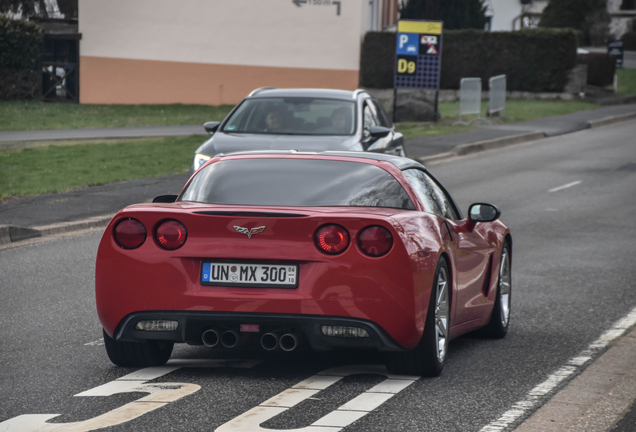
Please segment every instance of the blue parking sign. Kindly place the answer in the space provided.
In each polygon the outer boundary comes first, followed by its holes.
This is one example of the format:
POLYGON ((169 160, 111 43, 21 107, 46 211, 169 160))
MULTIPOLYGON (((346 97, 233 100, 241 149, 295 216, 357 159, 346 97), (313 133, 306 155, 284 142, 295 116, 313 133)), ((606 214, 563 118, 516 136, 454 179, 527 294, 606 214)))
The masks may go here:
POLYGON ((419 34, 413 33, 398 33, 397 38, 397 49, 396 53, 400 55, 418 55, 420 43, 419 38, 419 34))

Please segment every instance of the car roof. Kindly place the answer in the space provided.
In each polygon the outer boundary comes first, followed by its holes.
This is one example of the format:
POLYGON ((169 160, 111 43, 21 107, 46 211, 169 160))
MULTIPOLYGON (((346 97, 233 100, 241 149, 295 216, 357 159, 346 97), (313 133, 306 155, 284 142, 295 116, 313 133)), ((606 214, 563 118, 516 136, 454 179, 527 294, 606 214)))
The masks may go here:
POLYGON ((363 90, 348 91, 344 90, 326 89, 299 88, 289 89, 280 89, 272 87, 263 87, 253 91, 247 98, 285 97, 302 97, 321 98, 345 100, 353 101, 357 99, 358 95, 364 94, 368 96, 367 92, 363 90))
POLYGON ((371 152, 345 151, 302 152, 295 150, 257 150, 255 151, 250 151, 236 152, 224 154, 219 154, 215 157, 222 157, 242 155, 271 155, 326 156, 331 156, 345 158, 350 158, 365 159, 377 161, 383 161, 391 163, 401 170, 409 168, 421 168, 424 166, 412 159, 388 154, 371 152))

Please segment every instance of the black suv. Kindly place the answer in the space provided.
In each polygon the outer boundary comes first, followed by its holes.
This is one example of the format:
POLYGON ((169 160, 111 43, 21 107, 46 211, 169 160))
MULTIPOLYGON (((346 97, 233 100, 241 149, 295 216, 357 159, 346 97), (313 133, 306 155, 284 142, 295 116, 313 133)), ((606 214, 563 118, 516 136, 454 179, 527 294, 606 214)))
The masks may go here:
POLYGON ((196 150, 190 172, 194 172, 206 161, 217 154, 251 150, 268 150, 273 149, 307 151, 345 150, 378 152, 405 156, 403 135, 397 131, 380 104, 364 90, 349 91, 320 89, 278 89, 270 87, 256 89, 233 109, 223 122, 208 122, 203 125, 212 136, 196 150))

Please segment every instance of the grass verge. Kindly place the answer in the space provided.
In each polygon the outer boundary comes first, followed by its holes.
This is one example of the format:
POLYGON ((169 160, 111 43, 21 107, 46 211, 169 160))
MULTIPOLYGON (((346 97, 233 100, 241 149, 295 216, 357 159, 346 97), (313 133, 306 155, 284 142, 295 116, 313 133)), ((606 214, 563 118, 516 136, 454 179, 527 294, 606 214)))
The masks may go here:
POLYGON ((636 69, 617 69, 617 94, 624 96, 636 96, 636 69))
POLYGON ((128 180, 157 177, 171 174, 186 173, 189 167, 193 153, 202 142, 202 136, 192 136, 174 138, 144 139, 128 141, 67 145, 53 145, 46 147, 33 147, 0 151, 0 201, 11 197, 67 191, 79 187, 99 185, 128 180))
POLYGON ((50 103, 34 101, 6 101, 0 103, 0 131, 35 130, 66 129, 107 127, 202 124, 208 121, 222 121, 234 105, 213 106, 172 104, 168 105, 90 105, 58 103, 50 103))
MULTIPOLYGON (((597 104, 581 101, 552 101, 530 100, 520 100, 508 99, 506 103, 506 111, 509 117, 504 119, 506 123, 531 120, 543 117, 561 115, 597 108, 597 104)), ((459 101, 455 102, 440 102, 439 111, 442 116, 441 120, 436 123, 429 122, 423 123, 401 123, 397 126, 407 139, 424 136, 434 136, 467 131, 477 128, 475 124, 468 126, 454 125, 459 119, 459 101)), ((483 101, 481 108, 481 115, 485 118, 488 108, 488 101, 483 101)), ((468 120, 474 117, 464 117, 464 121, 468 120)))

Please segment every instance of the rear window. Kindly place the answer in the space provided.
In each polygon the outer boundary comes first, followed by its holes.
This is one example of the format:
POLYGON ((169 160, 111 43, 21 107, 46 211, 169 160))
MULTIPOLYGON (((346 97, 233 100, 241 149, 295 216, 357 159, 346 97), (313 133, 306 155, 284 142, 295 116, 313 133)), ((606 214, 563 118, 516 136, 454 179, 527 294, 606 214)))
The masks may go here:
POLYGON ((362 163, 325 160, 293 159, 236 159, 216 162, 199 171, 178 200, 225 205, 288 206, 314 207, 331 206, 384 207, 415 210, 414 206, 406 192, 393 176, 379 167, 362 163))

